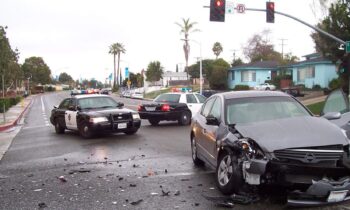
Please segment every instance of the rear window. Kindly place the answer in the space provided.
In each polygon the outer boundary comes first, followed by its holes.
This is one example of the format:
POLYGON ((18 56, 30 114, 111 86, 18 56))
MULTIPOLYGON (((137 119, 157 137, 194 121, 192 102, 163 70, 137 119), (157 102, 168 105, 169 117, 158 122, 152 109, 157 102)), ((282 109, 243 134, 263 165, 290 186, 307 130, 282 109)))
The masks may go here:
POLYGON ((153 101, 158 102, 169 102, 178 103, 180 98, 180 94, 162 94, 160 95, 153 101))

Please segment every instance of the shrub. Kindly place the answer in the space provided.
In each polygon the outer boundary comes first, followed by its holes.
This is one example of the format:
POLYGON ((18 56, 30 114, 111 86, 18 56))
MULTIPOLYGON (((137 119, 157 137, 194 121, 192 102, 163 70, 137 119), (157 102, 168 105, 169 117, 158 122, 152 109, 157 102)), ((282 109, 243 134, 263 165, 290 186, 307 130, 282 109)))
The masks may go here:
POLYGON ((48 92, 52 92, 56 90, 55 87, 49 86, 47 87, 45 87, 45 91, 48 92))
POLYGON ((17 96, 17 97, 8 98, 2 99, 4 98, 0 98, 0 113, 3 113, 4 111, 4 103, 5 105, 5 111, 7 111, 11 106, 15 105, 21 101, 22 97, 17 96))
POLYGON ((342 81, 338 78, 336 79, 334 79, 329 82, 329 85, 328 85, 331 90, 337 89, 342 87, 342 81))
POLYGON ((320 85, 317 84, 313 86, 312 89, 313 90, 321 90, 322 89, 320 85))
POLYGON ((250 90, 250 87, 247 85, 236 85, 233 90, 237 91, 246 90, 250 90))

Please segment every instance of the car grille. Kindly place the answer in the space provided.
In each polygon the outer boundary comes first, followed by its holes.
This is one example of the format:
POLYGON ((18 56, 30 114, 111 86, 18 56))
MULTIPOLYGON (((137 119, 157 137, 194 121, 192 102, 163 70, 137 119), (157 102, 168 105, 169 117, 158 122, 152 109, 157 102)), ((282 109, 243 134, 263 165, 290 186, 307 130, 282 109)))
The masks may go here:
POLYGON ((337 161, 341 159, 343 155, 344 151, 342 149, 342 145, 338 146, 339 145, 333 145, 335 146, 325 147, 301 148, 295 149, 290 149, 278 150, 274 151, 274 154, 276 158, 282 161, 299 161, 303 163, 311 163, 330 162, 337 161))
POLYGON ((120 121, 127 121, 132 119, 132 117, 130 113, 123 113, 119 114, 113 115, 113 121, 117 122, 120 121))

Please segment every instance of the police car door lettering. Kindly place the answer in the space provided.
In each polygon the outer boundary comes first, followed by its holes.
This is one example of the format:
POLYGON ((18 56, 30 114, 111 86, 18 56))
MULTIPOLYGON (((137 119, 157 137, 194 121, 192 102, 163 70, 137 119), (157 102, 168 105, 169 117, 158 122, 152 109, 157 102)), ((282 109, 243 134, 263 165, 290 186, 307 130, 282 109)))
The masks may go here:
POLYGON ((68 110, 66 111, 65 112, 65 122, 66 126, 68 129, 72 129, 77 130, 77 126, 76 119, 77 111, 72 111, 68 110))

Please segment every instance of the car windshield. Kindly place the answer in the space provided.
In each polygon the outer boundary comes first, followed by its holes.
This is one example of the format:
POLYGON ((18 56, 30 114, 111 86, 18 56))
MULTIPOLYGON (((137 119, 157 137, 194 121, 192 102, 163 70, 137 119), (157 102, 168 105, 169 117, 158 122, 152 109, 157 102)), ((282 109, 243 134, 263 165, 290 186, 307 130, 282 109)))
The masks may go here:
POLYGON ((90 97, 88 98, 83 98, 78 100, 78 105, 79 105, 81 109, 92 109, 103 108, 116 107, 118 106, 117 102, 112 99, 108 97, 90 97))
POLYGON ((169 102, 178 103, 180 98, 180 94, 162 94, 160 95, 153 101, 158 102, 169 102))
POLYGON ((292 98, 286 97, 258 97, 254 98, 249 98, 231 99, 227 100, 226 104, 225 109, 226 120, 227 124, 232 124, 249 123, 263 121, 294 117, 301 116, 311 116, 309 112, 305 108, 292 98))

